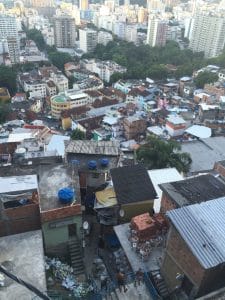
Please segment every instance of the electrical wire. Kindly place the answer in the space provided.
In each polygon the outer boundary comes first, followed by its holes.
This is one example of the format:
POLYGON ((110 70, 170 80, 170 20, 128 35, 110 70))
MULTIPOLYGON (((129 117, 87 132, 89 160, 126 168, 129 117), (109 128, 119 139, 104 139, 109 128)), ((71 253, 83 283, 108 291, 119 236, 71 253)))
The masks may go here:
POLYGON ((1 265, 0 266, 0 272, 4 274, 8 277, 30 290, 42 299, 45 300, 51 300, 48 296, 44 294, 39 290, 31 284, 26 282, 23 280, 19 278, 7 270, 1 265))

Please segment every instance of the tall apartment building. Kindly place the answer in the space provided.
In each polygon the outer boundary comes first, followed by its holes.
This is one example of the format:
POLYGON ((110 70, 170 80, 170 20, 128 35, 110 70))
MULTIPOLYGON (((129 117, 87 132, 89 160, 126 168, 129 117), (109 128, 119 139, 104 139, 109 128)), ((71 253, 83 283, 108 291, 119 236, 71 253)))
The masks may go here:
POLYGON ((113 33, 118 36, 119 39, 125 39, 125 38, 126 22, 119 21, 115 21, 113 24, 113 33))
POLYGON ((75 46, 76 36, 76 32, 75 19, 71 17, 67 16, 60 16, 54 18, 54 33, 55 43, 56 47, 61 48, 72 48, 75 46))
POLYGON ((195 52, 199 52, 203 51, 206 58, 214 57, 219 55, 222 51, 224 47, 225 43, 225 17, 212 16, 212 15, 197 14, 194 19, 194 21, 191 38, 189 47, 195 52))
POLYGON ((108 32, 103 31, 99 31, 98 34, 98 44, 100 44, 107 45, 108 43, 109 42, 113 40, 112 34, 108 32))
POLYGON ((125 30, 125 40, 129 42, 132 42, 136 44, 137 42, 137 28, 136 24, 127 24, 125 30))
POLYGON ((148 24, 147 39, 147 44, 148 44, 152 47, 158 46, 161 47, 165 46, 166 42, 167 34, 167 29, 168 27, 167 22, 159 19, 153 18, 149 18, 148 24))
POLYGON ((17 29, 17 25, 15 17, 4 15, 0 15, 0 39, 2 40, 6 40, 7 42, 10 59, 12 64, 18 63, 20 60, 19 54, 20 56, 19 49, 19 41, 17 29))
POLYGON ((80 10, 84 10, 82 11, 87 10, 88 10, 89 6, 88 0, 80 0, 79 2, 79 6, 80 10))
POLYGON ((97 31, 86 28, 87 29, 80 29, 79 32, 80 45, 80 49, 86 53, 88 52, 92 52, 95 48, 97 44, 98 38, 98 33, 97 31))

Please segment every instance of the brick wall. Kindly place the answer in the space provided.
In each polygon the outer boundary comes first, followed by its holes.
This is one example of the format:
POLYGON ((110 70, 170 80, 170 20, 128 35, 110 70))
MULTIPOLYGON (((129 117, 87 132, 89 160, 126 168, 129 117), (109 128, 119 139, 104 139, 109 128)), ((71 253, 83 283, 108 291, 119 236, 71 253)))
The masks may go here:
POLYGON ((216 162, 214 166, 214 170, 218 172, 221 176, 225 177, 225 167, 221 164, 218 162, 216 162))
POLYGON ((174 202, 163 192, 161 200, 161 203, 160 212, 165 213, 170 210, 177 208, 174 202))
POLYGON ((40 219, 39 205, 37 204, 28 204, 30 205, 19 206, 21 207, 9 208, 4 210, 4 221, 0 220, 0 236, 2 236, 20 233, 28 231, 37 230, 41 228, 40 219))
POLYGON ((41 212, 41 223, 46 222, 54 220, 61 219, 68 217, 73 216, 80 214, 81 214, 81 204, 75 204, 77 205, 68 206, 60 208, 54 209, 47 211, 41 212))
POLYGON ((175 228, 171 225, 169 234, 167 242, 166 252, 165 257, 162 264, 161 270, 170 289, 170 290, 174 290, 175 286, 179 284, 175 277, 176 277, 177 271, 182 275, 184 274, 191 281, 195 287, 199 288, 201 284, 206 273, 204 269, 199 263, 188 247, 185 242, 175 228))

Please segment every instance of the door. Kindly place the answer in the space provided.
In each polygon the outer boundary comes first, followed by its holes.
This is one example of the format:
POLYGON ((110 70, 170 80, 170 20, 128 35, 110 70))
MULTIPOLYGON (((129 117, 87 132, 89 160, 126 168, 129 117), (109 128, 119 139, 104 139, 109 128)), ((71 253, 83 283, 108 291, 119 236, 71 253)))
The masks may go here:
POLYGON ((182 283, 182 288, 185 292, 187 296, 189 296, 194 286, 192 282, 187 278, 189 277, 184 276, 182 283))
POLYGON ((68 231, 69 237, 75 237, 77 235, 77 231, 76 224, 72 224, 68 225, 68 231))

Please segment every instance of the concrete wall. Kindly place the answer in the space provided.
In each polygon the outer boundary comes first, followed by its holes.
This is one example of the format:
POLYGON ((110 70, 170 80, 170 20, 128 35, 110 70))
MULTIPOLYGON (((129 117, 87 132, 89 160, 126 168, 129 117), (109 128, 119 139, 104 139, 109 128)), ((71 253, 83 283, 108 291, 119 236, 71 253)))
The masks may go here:
MULTIPOLYGON (((63 225, 63 222, 67 222, 68 218, 64 219, 63 218, 55 221, 51 221, 43 223, 42 226, 42 230, 44 238, 44 240, 45 250, 47 254, 59 255, 63 255, 67 253, 68 243, 70 236, 69 238, 68 224, 63 225), (54 228, 55 224, 57 224, 56 227, 55 226, 54 228)), ((81 233, 80 229, 82 225, 82 217, 81 215, 77 215, 69 218, 70 222, 68 223, 72 224, 76 224, 77 232, 77 236, 81 241, 81 233)))

